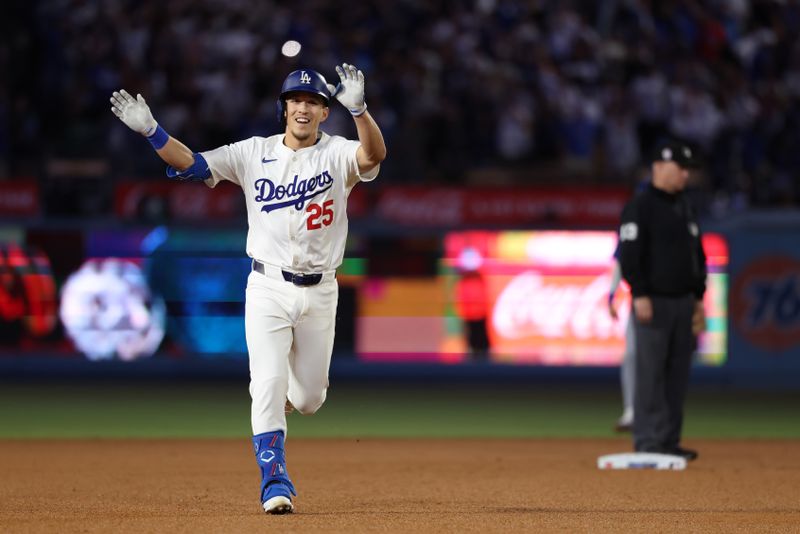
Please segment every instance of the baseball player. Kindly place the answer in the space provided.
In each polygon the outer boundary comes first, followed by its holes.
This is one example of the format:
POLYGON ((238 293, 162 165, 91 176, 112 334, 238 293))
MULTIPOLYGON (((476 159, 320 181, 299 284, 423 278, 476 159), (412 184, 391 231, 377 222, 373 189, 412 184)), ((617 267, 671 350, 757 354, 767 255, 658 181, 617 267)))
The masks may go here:
MULTIPOLYGON (((623 412, 614 426, 616 432, 627 432, 632 429, 634 413, 633 402, 635 379, 635 332, 633 321, 628 320, 626 325, 625 338, 625 348, 622 362, 620 368, 620 378, 623 402, 623 412)), ((621 267, 619 261, 619 243, 614 254, 611 275, 611 283, 608 298, 608 310, 611 317, 616 321, 619 317, 615 302, 615 296, 621 281, 621 267)))
POLYGON ((374 180, 387 153, 380 129, 367 110, 364 95, 364 75, 356 67, 345 63, 335 68, 341 82, 334 87, 319 73, 310 69, 294 70, 284 81, 277 104, 279 120, 286 131, 270 137, 254 137, 204 152, 194 152, 159 127, 141 94, 135 98, 123 90, 112 93, 112 112, 131 129, 144 135, 168 166, 167 175, 173 179, 204 182, 209 188, 226 179, 242 187, 245 194, 249 226, 246 249, 253 262, 246 289, 245 328, 249 355, 252 439, 261 476, 260 500, 266 513, 280 514, 292 512, 296 491, 287 472, 284 445, 287 429, 285 408, 292 407, 302 414, 314 414, 325 401, 333 342, 338 289, 335 273, 343 258, 348 225, 346 206, 349 193, 358 182, 374 180), (318 129, 329 115, 329 104, 333 96, 351 112, 357 129, 358 142, 326 134, 318 129))

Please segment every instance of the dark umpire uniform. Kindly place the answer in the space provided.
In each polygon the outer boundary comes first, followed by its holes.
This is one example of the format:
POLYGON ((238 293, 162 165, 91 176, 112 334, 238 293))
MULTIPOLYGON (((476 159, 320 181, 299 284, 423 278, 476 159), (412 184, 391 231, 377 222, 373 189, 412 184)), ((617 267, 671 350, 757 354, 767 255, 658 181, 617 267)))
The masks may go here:
POLYGON ((653 163, 653 176, 650 184, 630 200, 623 211, 620 229, 620 259, 622 274, 630 285, 634 302, 633 316, 636 346, 633 441, 636 452, 655 452, 679 455, 691 460, 697 457, 697 452, 680 447, 684 405, 693 353, 696 347, 696 333, 705 320, 702 314, 702 300, 705 292, 706 262, 698 224, 688 201, 683 194, 690 168, 697 164, 689 147, 678 142, 669 141, 659 145, 653 163))

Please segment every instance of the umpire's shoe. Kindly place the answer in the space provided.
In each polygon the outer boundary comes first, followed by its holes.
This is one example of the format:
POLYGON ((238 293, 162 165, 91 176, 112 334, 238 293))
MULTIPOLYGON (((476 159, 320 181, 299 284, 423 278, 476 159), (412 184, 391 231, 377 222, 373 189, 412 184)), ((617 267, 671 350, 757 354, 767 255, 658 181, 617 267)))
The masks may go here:
POLYGON ((667 452, 667 453, 685 458, 688 461, 692 461, 698 458, 699 454, 696 450, 684 448, 679 446, 677 446, 667 452))
POLYGON ((274 431, 253 436, 253 443, 257 462, 260 468, 262 477, 260 498, 265 512, 273 514, 284 514, 293 512, 292 496, 297 495, 294 487, 286 471, 284 445, 284 431, 274 431))

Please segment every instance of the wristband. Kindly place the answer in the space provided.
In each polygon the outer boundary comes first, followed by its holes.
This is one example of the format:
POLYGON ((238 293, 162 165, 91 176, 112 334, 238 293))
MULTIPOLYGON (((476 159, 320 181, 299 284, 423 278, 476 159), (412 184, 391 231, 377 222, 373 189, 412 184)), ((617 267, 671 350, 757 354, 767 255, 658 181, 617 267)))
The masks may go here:
POLYGON ((366 112, 367 108, 367 107, 366 103, 363 103, 362 107, 357 109, 349 109, 349 111, 353 117, 357 117, 362 115, 366 112))
POLYGON ((164 147, 170 137, 162 127, 158 125, 154 133, 146 137, 154 149, 158 150, 164 147))

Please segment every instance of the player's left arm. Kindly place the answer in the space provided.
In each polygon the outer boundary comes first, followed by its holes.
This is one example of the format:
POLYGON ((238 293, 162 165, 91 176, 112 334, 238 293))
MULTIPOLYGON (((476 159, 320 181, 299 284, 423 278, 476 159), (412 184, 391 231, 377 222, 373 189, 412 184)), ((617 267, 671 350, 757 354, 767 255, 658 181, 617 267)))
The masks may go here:
POLYGON ((365 85, 363 73, 354 66, 344 63, 340 66, 335 66, 341 82, 336 86, 328 85, 330 92, 340 103, 346 107, 353 117, 356 125, 360 146, 357 150, 356 155, 359 173, 363 174, 373 169, 385 159, 387 152, 384 140, 380 129, 375 121, 368 111, 365 101, 365 85))

